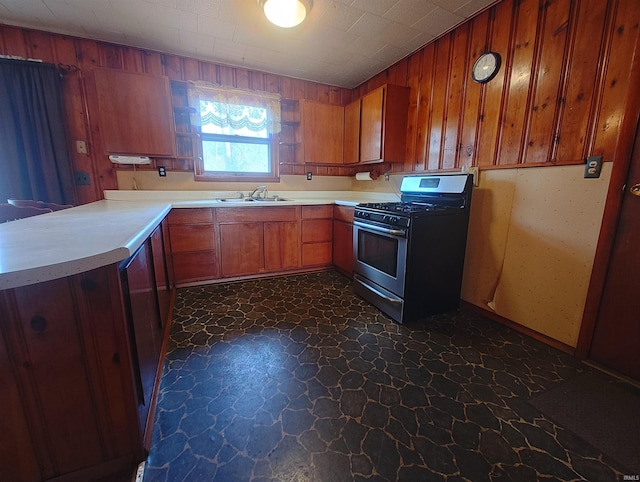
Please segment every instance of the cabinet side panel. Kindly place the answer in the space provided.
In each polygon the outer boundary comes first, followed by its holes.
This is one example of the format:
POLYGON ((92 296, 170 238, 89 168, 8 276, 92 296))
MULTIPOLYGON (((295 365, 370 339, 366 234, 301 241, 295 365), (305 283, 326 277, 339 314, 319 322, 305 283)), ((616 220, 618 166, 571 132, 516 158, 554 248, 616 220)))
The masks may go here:
POLYGON ((0 327, 0 395, 0 409, 4 416, 0 417, 0 472, 5 480, 18 480, 33 481, 41 479, 34 447, 25 415, 25 411, 14 369, 3 332, 11 316, 5 293, 0 294, 0 313, 4 326, 0 327))
POLYGON ((19 329, 23 338, 27 358, 18 362, 24 371, 20 376, 30 377, 34 382, 37 401, 45 422, 46 439, 59 473, 66 473, 99 463, 103 457, 97 422, 85 362, 85 348, 79 332, 79 321, 68 279, 60 279, 44 283, 19 288, 14 290, 19 314, 19 329))

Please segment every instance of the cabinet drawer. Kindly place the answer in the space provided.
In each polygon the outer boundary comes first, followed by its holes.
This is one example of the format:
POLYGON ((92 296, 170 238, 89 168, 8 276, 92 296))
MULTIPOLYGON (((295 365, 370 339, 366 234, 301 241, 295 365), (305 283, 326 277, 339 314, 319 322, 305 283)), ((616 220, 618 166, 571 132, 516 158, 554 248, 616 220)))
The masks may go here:
POLYGON ((297 218, 298 206, 270 207, 251 207, 241 208, 220 208, 216 209, 216 216, 219 223, 246 222, 259 222, 282 221, 295 221, 297 218))
POLYGON ((332 240, 332 219, 311 219, 311 220, 302 220, 302 243, 310 243, 328 241, 332 240))
POLYGON ((207 224, 195 224, 191 225, 174 225, 170 226, 170 237, 172 253, 177 253, 198 251, 211 250, 215 250, 215 242, 213 225, 207 224))
POLYGON ((333 219, 349 223, 353 223, 354 217, 354 207, 349 206, 337 205, 333 205, 333 219))
POLYGON ((333 216, 332 205, 318 205, 316 206, 302 206, 302 218, 305 219, 330 218, 333 216))
POLYGON ((332 263, 332 242, 327 242, 325 243, 320 243, 306 244, 302 246, 302 258, 303 266, 312 266, 327 265, 332 263))
POLYGON ((174 254, 173 259, 174 271, 176 283, 183 283, 214 279, 219 278, 219 270, 217 257, 215 251, 203 251, 199 252, 183 253, 174 254))
POLYGON ((213 223, 213 212, 211 208, 185 208, 181 209, 172 209, 167 217, 170 225, 181 224, 208 223, 213 223))

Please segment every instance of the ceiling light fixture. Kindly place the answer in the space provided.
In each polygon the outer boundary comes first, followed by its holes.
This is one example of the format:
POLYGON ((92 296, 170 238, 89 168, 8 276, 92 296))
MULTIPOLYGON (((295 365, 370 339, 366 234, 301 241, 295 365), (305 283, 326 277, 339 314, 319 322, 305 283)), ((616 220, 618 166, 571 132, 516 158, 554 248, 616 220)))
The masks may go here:
POLYGON ((263 9, 268 20, 279 27, 288 28, 294 27, 300 24, 305 18, 312 7, 312 0, 258 0, 258 2, 263 9))

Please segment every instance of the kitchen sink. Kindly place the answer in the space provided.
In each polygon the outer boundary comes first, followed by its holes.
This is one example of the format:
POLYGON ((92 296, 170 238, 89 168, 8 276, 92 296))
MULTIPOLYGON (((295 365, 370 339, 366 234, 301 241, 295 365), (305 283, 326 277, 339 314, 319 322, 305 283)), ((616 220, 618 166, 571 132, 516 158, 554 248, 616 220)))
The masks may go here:
POLYGON ((228 203, 234 203, 257 202, 276 202, 291 201, 288 199, 277 196, 271 196, 264 198, 251 198, 247 197, 243 198, 221 198, 217 201, 228 203))

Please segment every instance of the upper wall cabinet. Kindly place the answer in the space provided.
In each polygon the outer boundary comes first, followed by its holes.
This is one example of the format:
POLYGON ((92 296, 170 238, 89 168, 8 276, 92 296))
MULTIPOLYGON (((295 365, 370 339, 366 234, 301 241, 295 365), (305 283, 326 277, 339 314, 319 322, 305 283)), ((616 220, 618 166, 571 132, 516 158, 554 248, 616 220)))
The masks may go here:
MULTIPOLYGON (((359 163, 394 162, 404 162, 405 158, 406 135, 409 103, 409 88, 387 84, 364 95, 361 100, 360 120, 359 163)), ((347 130, 352 130, 352 126, 347 125, 347 130)), ((355 116, 351 114, 350 118, 355 120, 355 116)))
POLYGON ((105 154, 130 154, 163 157, 175 157, 176 153, 170 87, 168 77, 97 68, 93 72, 96 91, 96 104, 100 135, 105 154))
POLYGON ((306 100, 300 100, 303 154, 305 163, 320 164, 343 164, 344 117, 344 108, 339 105, 327 104, 306 100))
POLYGON ((343 154, 344 158, 344 164, 358 164, 360 160, 360 146, 359 142, 360 138, 360 121, 361 99, 358 99, 345 106, 344 117, 345 115, 344 144, 343 154))

